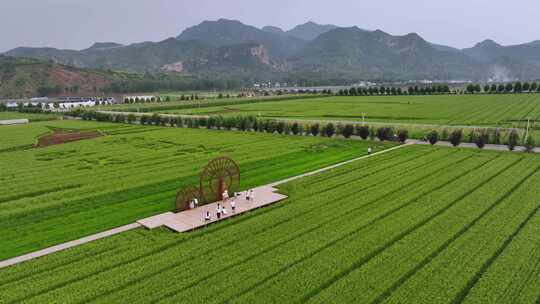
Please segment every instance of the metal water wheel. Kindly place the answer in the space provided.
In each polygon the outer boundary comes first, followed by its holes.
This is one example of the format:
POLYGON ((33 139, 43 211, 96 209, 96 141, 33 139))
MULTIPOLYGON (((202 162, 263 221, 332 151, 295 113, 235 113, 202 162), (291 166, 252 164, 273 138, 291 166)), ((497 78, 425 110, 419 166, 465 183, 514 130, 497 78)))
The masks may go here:
POLYGON ((226 189, 232 197, 234 192, 238 191, 240 186, 240 173, 239 166, 231 159, 227 157, 220 157, 210 161, 201 173, 200 180, 200 195, 202 200, 206 203, 210 203, 222 200, 223 199, 222 194, 226 189))

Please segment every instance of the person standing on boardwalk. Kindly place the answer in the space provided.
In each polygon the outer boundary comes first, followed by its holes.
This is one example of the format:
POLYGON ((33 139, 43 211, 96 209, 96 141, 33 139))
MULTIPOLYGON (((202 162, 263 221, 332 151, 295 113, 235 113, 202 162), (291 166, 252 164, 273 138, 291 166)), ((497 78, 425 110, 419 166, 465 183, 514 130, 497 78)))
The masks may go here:
POLYGON ((204 219, 206 220, 204 221, 210 221, 211 220, 211 216, 209 211, 207 211, 204 219))
POLYGON ((219 220, 221 217, 222 212, 222 208, 220 204, 218 202, 216 210, 216 215, 219 220))
POLYGON ((254 189, 250 189, 252 190, 249 190, 249 199, 247 199, 253 202, 255 197, 254 189))
POLYGON ((235 213, 236 205, 236 203, 234 199, 233 199, 230 204, 231 206, 232 212, 235 213))
POLYGON ((226 190, 225 190, 222 195, 222 197, 224 202, 228 201, 229 197, 228 191, 226 190))
POLYGON ((372 153, 372 148, 370 145, 368 148, 368 155, 371 155, 372 153))

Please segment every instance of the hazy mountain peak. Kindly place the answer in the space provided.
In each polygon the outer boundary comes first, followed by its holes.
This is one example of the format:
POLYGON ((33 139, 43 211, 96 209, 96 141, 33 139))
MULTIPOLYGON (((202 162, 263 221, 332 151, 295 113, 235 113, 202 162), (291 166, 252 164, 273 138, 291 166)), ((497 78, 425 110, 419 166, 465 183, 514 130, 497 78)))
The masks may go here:
POLYGON ((123 46, 122 44, 111 42, 96 42, 89 48, 85 50, 102 50, 119 47, 123 46))
POLYGON ((282 29, 280 27, 272 26, 264 26, 262 29, 262 30, 267 32, 276 34, 281 35, 286 35, 286 32, 282 29))
POLYGON ((464 49, 463 51, 467 56, 481 62, 486 63, 491 62, 504 55, 504 47, 494 41, 490 39, 488 39, 476 44, 473 48, 464 49))
POLYGON ((244 25, 241 21, 233 19, 231 19, 221 18, 216 21, 206 21, 204 22, 213 23, 231 24, 236 25, 244 25))
POLYGON ((265 47, 268 51, 269 57, 278 57, 281 59, 291 55, 305 45, 305 41, 299 39, 288 35, 278 34, 263 30, 256 27, 244 24, 236 20, 220 19, 216 21, 206 21, 197 25, 186 29, 176 38, 181 41, 197 40, 214 47, 230 46, 247 43, 256 43, 265 47))
MULTIPOLYGON (((390 37, 391 37, 391 35, 379 29, 376 30, 372 32, 375 36, 376 37, 384 39, 390 37)), ((357 26, 356 29, 361 30, 357 26)))
POLYGON ((305 23, 297 26, 287 32, 289 35, 305 40, 313 40, 322 34, 334 29, 338 28, 337 26, 328 24, 324 25, 319 24, 312 21, 309 21, 305 23))
POLYGON ((409 39, 413 41, 425 41, 419 34, 415 33, 409 33, 402 37, 409 39))
POLYGON ((486 48, 486 47, 493 48, 500 48, 503 46, 499 44, 498 43, 491 39, 487 39, 475 45, 475 47, 479 47, 486 48))

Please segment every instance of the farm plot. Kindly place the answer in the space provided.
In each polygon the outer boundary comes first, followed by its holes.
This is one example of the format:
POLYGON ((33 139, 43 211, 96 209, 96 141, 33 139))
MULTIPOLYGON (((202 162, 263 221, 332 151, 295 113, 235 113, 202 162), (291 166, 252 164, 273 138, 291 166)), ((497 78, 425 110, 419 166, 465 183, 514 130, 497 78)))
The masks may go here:
POLYGON ((540 94, 502 94, 500 95, 449 95, 413 96, 333 97, 246 104, 242 105, 228 105, 216 107, 204 107, 192 109, 156 111, 166 113, 195 114, 202 115, 257 115, 262 117, 277 118, 350 121, 361 121, 364 114, 367 122, 446 125, 504 126, 511 126, 524 121, 528 118, 535 120, 540 120, 540 94))
MULTIPOLYGON (((0 231, 0 260, 32 251, 133 222, 145 217, 172 209, 176 191, 185 186, 196 184, 199 172, 210 159, 218 156, 227 155, 239 162, 242 172, 242 187, 246 188, 282 179, 365 154, 370 143, 366 142, 248 133, 109 124, 80 121, 56 121, 46 126, 68 130, 99 130, 108 135, 99 138, 36 149, 3 152, 0 179, 0 231)), ((47 129, 43 123, 26 125, 20 132, 26 139, 47 129)), ((381 144, 378 149, 387 147, 393 144, 381 144)))
POLYGON ((125 126, 111 123, 105 123, 97 124, 92 122, 82 121, 55 121, 37 122, 24 125, 16 125, 0 126, 0 153, 12 150, 19 150, 31 148, 36 144, 39 137, 48 134, 52 133, 52 130, 65 130, 92 131, 97 130, 105 132, 118 129, 125 128, 125 126))
POLYGON ((540 297, 538 252, 537 235, 540 218, 540 193, 532 190, 540 184, 539 157, 532 155, 414 146, 353 163, 325 173, 294 181, 280 188, 290 196, 288 200, 268 208, 188 234, 176 235, 165 230, 153 231, 137 230, 0 271, 0 294, 5 302, 99 302, 226 303, 306 302, 315 303, 398 303, 441 303, 478 302, 500 303, 510 299, 524 303, 536 303, 540 297))
POLYGON ((32 122, 45 121, 53 120, 57 119, 57 115, 53 113, 30 113, 8 112, 0 112, 0 120, 24 119, 27 119, 32 122))

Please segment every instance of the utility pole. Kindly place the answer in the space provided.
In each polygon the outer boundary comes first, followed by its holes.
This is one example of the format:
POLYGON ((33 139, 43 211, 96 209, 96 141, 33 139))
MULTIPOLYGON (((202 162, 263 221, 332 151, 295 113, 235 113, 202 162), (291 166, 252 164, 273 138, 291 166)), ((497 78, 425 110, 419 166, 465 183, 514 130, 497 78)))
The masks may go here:
POLYGON ((526 132, 523 142, 524 145, 527 141, 529 134, 530 118, 528 118, 527 121, 527 125, 526 132))

